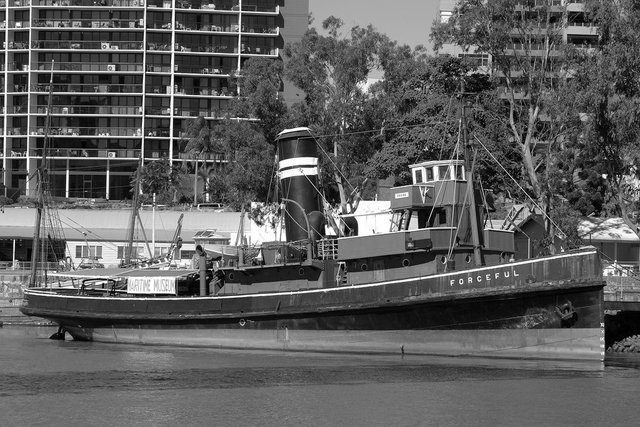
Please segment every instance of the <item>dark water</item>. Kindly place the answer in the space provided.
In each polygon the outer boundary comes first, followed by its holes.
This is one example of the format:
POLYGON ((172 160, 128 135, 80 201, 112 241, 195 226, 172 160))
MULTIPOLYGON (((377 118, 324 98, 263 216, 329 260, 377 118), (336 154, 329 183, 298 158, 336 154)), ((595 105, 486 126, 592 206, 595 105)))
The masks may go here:
POLYGON ((638 355, 609 357, 604 364, 504 361, 478 359, 356 356, 269 352, 250 352, 55 341, 47 339, 56 329, 0 327, 0 426, 240 426, 468 426, 599 426, 617 423, 636 426, 639 415, 640 359, 638 355))

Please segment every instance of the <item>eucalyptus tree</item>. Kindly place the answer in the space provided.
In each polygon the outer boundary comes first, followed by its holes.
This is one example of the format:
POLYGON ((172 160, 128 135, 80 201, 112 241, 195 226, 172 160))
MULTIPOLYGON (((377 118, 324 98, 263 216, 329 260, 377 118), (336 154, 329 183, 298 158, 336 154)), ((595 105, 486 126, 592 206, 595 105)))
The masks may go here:
POLYGON ((300 42, 286 47, 284 52, 286 68, 285 76, 306 94, 302 104, 292 107, 292 113, 298 116, 298 125, 309 125, 317 137, 321 151, 328 155, 334 165, 333 176, 324 176, 325 188, 330 188, 329 181, 336 186, 343 213, 350 213, 356 208, 364 178, 364 166, 367 160, 376 150, 375 141, 367 131, 380 127, 382 119, 374 114, 378 110, 367 107, 374 101, 366 86, 371 73, 380 67, 380 49, 390 43, 388 38, 370 26, 364 28, 356 26, 343 34, 343 22, 339 18, 329 17, 321 25, 326 34, 320 34, 316 28, 309 29, 300 42), (344 188, 348 184, 357 189, 349 193, 344 188))
POLYGON ((284 63, 280 60, 275 60, 268 58, 253 57, 246 61, 241 72, 232 76, 232 84, 238 88, 238 96, 232 102, 229 116, 254 121, 257 126, 252 129, 262 133, 266 141, 274 141, 278 133, 289 124, 288 109, 281 94, 283 87, 284 63))
MULTIPOLYGON (((459 46, 465 51, 488 55, 491 78, 499 82, 499 95, 506 104, 503 119, 508 125, 511 144, 518 149, 522 164, 524 183, 523 189, 547 213, 553 198, 548 173, 552 170, 555 153, 561 150, 563 142, 578 133, 580 128, 579 113, 563 92, 566 82, 567 73, 563 34, 566 23, 565 7, 552 0, 526 1, 498 0, 459 0, 449 21, 434 24, 431 35, 437 50, 447 43, 459 46)), ((551 222, 547 222, 547 233, 554 234, 551 222)))
POLYGON ((585 113, 584 118, 587 128, 584 137, 578 141, 580 150, 579 160, 581 167, 579 181, 591 193, 598 191, 605 193, 604 208, 607 213, 621 217, 636 233, 640 234, 637 219, 640 206, 640 79, 640 34, 637 30, 640 25, 640 6, 636 0, 588 0, 585 6, 599 36, 598 43, 587 50, 578 50, 576 54, 575 77, 576 85, 581 88, 578 98, 585 113), (606 192, 599 188, 605 186, 606 192))

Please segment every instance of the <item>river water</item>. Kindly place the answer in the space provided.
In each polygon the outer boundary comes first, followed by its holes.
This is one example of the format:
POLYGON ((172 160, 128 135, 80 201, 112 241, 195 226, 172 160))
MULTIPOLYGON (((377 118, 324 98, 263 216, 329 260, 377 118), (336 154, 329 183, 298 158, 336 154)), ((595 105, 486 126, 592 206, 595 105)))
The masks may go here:
POLYGON ((368 356, 220 350, 107 344, 48 340, 55 328, 0 327, 0 425, 6 426, 465 426, 599 426, 620 423, 635 425, 640 412, 637 401, 640 390, 640 355, 608 356, 604 364, 508 361, 434 357, 368 356))

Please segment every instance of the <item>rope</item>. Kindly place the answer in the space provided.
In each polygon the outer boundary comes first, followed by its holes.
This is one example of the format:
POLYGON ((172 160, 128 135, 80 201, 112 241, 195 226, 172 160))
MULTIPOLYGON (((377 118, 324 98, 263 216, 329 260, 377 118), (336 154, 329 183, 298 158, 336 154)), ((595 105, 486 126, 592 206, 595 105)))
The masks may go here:
POLYGON ((318 141, 316 137, 312 135, 313 138, 317 146, 322 152, 333 166, 335 170, 336 170, 343 180, 345 182, 348 184, 352 191, 355 191, 355 189, 347 179, 346 177, 340 170, 318 141))
MULTIPOLYGON (((300 169, 299 169, 302 174, 308 181, 315 190, 320 196, 322 198, 323 202, 329 205, 328 201, 320 191, 313 183, 310 179, 307 174, 306 175, 301 167, 300 169)), ((352 232, 352 228, 348 226, 341 216, 339 216, 340 222, 352 232)), ((340 230, 336 230, 337 233, 340 230)))
POLYGON ((474 135, 475 140, 482 146, 489 155, 499 166, 503 171, 516 185, 525 195, 540 212, 546 218, 550 221, 553 226, 566 236, 567 235, 542 209, 536 202, 533 198, 532 199, 524 189, 515 179, 504 167, 497 159, 488 149, 476 135, 474 135))

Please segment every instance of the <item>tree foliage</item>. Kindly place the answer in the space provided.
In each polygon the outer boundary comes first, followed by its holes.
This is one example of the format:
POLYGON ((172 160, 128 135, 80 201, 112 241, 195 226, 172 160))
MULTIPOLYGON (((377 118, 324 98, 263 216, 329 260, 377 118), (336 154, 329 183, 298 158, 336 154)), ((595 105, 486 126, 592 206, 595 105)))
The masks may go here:
POLYGON ((332 175, 326 174, 323 178, 328 196, 333 200, 339 199, 344 212, 349 201, 350 189, 345 190, 345 185, 355 188, 364 183, 364 165, 377 149, 375 138, 371 138, 370 129, 380 128, 382 118, 377 109, 370 106, 377 101, 365 91, 368 77, 379 65, 381 49, 390 43, 387 37, 370 26, 363 28, 355 25, 346 35, 342 33, 344 23, 336 17, 329 17, 321 25, 328 35, 322 35, 314 28, 310 29, 299 43, 287 46, 285 50, 286 64, 285 76, 306 93, 304 104, 296 106, 292 111, 303 114, 297 117, 300 125, 310 126, 317 137, 321 151, 330 156, 334 167, 332 175), (332 198, 332 188, 337 192, 332 198))
POLYGON ((288 116, 287 106, 280 95, 283 85, 284 66, 282 61, 265 58, 252 58, 244 63, 242 73, 234 76, 234 82, 238 89, 239 96, 232 102, 231 115, 235 117, 257 119, 257 125, 264 138, 268 141, 274 141, 278 133, 287 126, 288 116))
POLYGON ((169 204, 174 202, 176 186, 178 179, 179 171, 173 167, 167 158, 162 159, 145 163, 137 172, 140 181, 141 199, 142 203, 147 203, 151 202, 154 194, 156 195, 156 203, 163 204, 169 204))
POLYGON ((577 155, 585 175, 589 177, 596 173, 601 179, 596 183, 606 189, 603 209, 616 216, 621 216, 638 234, 637 216, 640 188, 637 181, 640 175, 640 35, 637 31, 640 21, 640 6, 634 0, 606 1, 587 1, 587 8, 597 26, 600 38, 600 44, 585 52, 575 52, 575 84, 580 87, 579 98, 584 114, 586 129, 577 151, 577 155))
MULTIPOLYGON (((503 117, 508 126, 511 145, 518 149, 522 167, 523 189, 547 213, 552 204, 553 193, 549 174, 555 169, 553 163, 556 154, 563 150, 563 144, 578 133, 581 127, 579 112, 573 99, 566 96, 568 81, 566 56, 562 53, 564 48, 563 31, 566 23, 560 6, 551 1, 519 2, 508 0, 460 0, 448 22, 435 25, 431 33, 437 49, 448 43, 452 43, 461 47, 464 51, 488 54, 490 58, 491 75, 502 91, 498 93, 507 105, 503 117)), ((547 222, 548 232, 553 234, 552 222, 547 222)))

